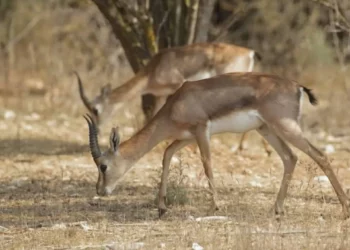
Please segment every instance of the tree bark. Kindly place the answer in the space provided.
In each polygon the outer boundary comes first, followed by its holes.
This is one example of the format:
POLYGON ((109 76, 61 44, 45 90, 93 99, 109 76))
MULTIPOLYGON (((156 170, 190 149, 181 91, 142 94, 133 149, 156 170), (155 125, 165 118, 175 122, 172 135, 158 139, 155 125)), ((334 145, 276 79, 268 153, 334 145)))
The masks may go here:
MULTIPOLYGON (((110 24, 115 37, 120 41, 130 65, 135 73, 143 67, 154 54, 158 52, 160 48, 190 44, 194 42, 207 42, 212 14, 216 0, 140 0, 136 1, 126 0, 92 0, 110 24)), ((153 110, 155 102, 155 96, 148 94, 142 96, 142 108, 147 120, 149 120, 153 110)))

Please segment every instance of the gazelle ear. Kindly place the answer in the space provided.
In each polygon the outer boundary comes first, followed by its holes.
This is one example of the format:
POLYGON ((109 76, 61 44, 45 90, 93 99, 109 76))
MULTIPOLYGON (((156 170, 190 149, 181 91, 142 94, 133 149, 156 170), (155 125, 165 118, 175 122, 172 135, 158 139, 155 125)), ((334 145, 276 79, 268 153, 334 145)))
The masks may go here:
POLYGON ((116 153, 118 149, 120 141, 119 130, 119 128, 118 127, 114 127, 111 129, 110 136, 110 146, 111 150, 116 153))
POLYGON ((108 95, 111 90, 111 84, 109 83, 107 84, 101 88, 101 95, 104 96, 108 95))

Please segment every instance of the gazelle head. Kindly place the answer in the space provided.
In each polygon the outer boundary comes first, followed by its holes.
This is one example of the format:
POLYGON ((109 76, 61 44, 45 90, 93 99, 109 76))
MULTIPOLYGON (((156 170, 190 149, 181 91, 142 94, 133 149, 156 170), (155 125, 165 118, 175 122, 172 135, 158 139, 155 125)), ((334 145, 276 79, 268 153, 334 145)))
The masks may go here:
POLYGON ((120 139, 117 127, 112 128, 110 135, 110 145, 109 149, 104 152, 101 152, 98 141, 97 132, 97 128, 95 123, 91 116, 87 115, 83 117, 85 118, 88 124, 89 130, 89 143, 91 154, 96 165, 98 169, 98 179, 96 185, 96 190, 97 194, 103 196, 111 194, 115 188, 119 179, 125 174, 130 163, 126 160, 119 154, 118 149, 120 143, 120 139))
POLYGON ((100 89, 100 94, 91 101, 89 101, 85 94, 81 79, 78 73, 74 72, 76 74, 78 82, 79 88, 79 93, 82 100, 85 106, 88 110, 91 116, 94 120, 97 127, 100 127, 103 122, 108 119, 109 116, 113 109, 112 105, 110 105, 109 95, 111 91, 111 85, 107 84, 100 89))

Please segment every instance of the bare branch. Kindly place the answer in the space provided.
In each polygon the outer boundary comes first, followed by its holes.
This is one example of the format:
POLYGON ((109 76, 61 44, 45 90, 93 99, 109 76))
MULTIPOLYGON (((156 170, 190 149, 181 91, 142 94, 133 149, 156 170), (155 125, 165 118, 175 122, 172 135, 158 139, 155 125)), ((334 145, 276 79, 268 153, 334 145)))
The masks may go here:
POLYGON ((189 30, 188 35, 187 44, 192 44, 194 40, 195 36, 197 20, 198 20, 198 14, 199 4, 199 0, 193 0, 191 5, 190 18, 189 30))
POLYGON ((341 12, 337 0, 333 0, 332 2, 324 0, 310 0, 317 3, 321 5, 326 7, 331 10, 335 13, 334 22, 334 26, 338 27, 341 30, 350 33, 350 22, 341 12))
POLYGON ((30 21, 24 28, 24 29, 19 32, 13 39, 8 42, 5 48, 5 50, 7 50, 12 46, 13 46, 20 41, 26 36, 27 36, 34 27, 42 20, 44 16, 42 15, 38 16, 37 16, 30 21))
POLYGON ((237 12, 232 12, 230 16, 226 19, 220 27, 216 27, 214 32, 216 33, 213 38, 212 41, 216 42, 221 40, 228 32, 228 31, 233 24, 238 20, 238 12, 241 12, 239 11, 235 11, 237 12))

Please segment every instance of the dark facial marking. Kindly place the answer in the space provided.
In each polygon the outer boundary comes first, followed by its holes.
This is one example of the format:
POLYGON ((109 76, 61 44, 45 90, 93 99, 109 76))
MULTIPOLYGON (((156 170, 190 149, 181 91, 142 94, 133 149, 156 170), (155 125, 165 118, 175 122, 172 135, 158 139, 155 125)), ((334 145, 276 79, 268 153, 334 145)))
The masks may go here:
POLYGON ((96 108, 92 108, 92 111, 95 116, 98 116, 98 110, 96 108))
POLYGON ((107 169, 107 165, 100 165, 100 169, 102 173, 105 173, 107 169))

